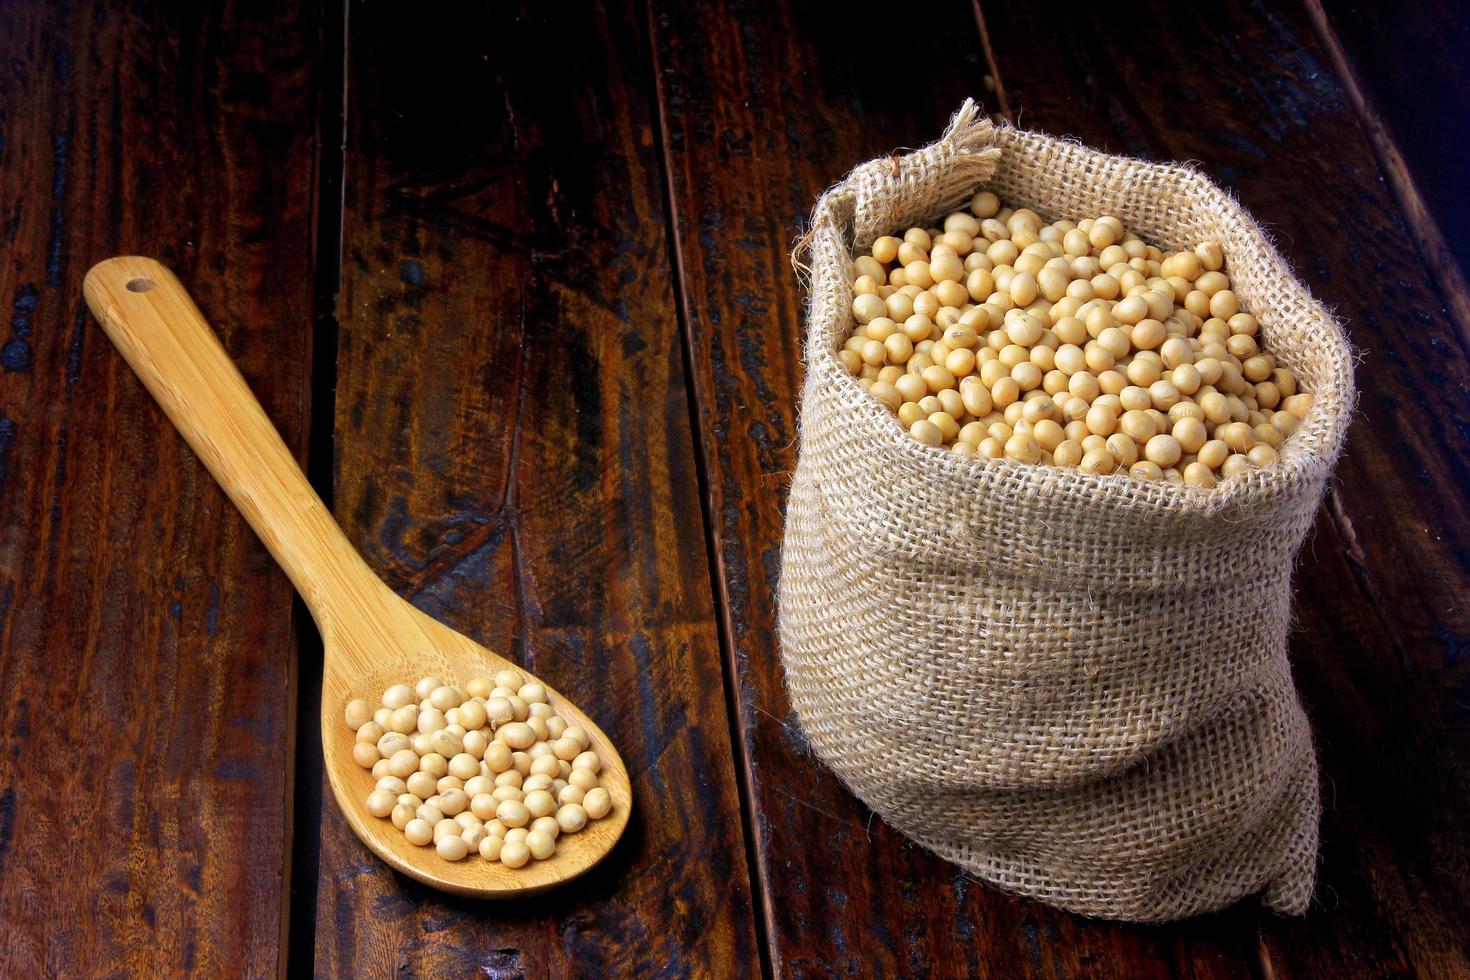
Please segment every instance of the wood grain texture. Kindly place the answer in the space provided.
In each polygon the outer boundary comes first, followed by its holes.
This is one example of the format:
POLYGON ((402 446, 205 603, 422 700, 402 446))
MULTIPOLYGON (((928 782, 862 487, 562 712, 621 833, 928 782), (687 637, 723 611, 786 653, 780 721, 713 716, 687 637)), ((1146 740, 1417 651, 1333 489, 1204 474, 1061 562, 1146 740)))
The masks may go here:
POLYGON ((978 976, 1000 965, 1029 975, 1311 973, 1328 965, 1371 976, 1376 966, 1452 970, 1462 963, 1464 848, 1453 824, 1464 801, 1463 595, 1464 470, 1455 434, 1463 424, 1461 366, 1453 339, 1354 120, 1297 14, 1282 18, 1258 9, 1196 20, 1158 9, 1144 38, 1100 11, 1069 29, 1039 10, 1005 9, 986 19, 1002 88, 1023 122, 1140 155, 1201 160, 1273 229, 1321 296, 1358 323, 1367 427, 1355 434, 1332 516, 1320 520, 1300 575, 1300 619, 1320 626, 1293 634, 1293 647, 1329 774, 1322 904, 1303 924, 1280 921, 1245 907, 1184 925, 1146 931, 1089 922, 988 892, 875 823, 808 755, 781 689, 773 613, 783 487, 795 460, 799 294, 784 264, 784 247, 818 193, 857 161, 934 136, 963 96, 985 91, 974 26, 938 10, 913 57, 926 68, 922 89, 903 88, 872 68, 866 28, 885 14, 861 8, 838 20, 800 4, 737 6, 725 12, 653 5, 676 219, 685 246, 683 274, 729 635, 741 678, 741 717, 758 815, 765 908, 776 968, 794 974, 915 972, 928 962, 978 976), (1438 391, 1431 405, 1407 403, 1412 390, 1438 391), (825 841, 820 855, 802 845, 815 834, 825 841), (1361 683, 1376 699, 1344 690, 1361 683))
MULTIPOLYGON (((1470 356, 1470 290, 1464 272, 1470 239, 1465 230, 1466 207, 1460 194, 1458 172, 1452 178, 1435 153, 1440 150, 1455 156, 1470 136, 1470 95, 1463 84, 1427 86, 1419 103, 1408 100, 1400 82, 1382 76, 1386 66, 1379 57, 1365 63, 1348 53, 1341 35, 1319 0, 1303 0, 1305 12, 1323 48, 1322 55, 1338 78, 1372 148, 1409 234, 1434 282, 1451 322, 1458 326, 1462 348, 1470 356), (1392 126, 1379 107, 1379 93, 1385 95, 1398 123, 1392 126), (1460 251, 1458 260, 1444 233, 1448 229, 1460 251), (1407 159, 1401 140, 1410 147, 1407 159)), ((1403 51, 1434 39, 1408 62, 1421 68, 1420 80, 1440 74, 1449 66, 1450 77, 1458 80, 1457 60, 1470 33, 1470 14, 1457 19, 1452 12, 1437 4, 1407 6, 1407 29, 1389 30, 1375 36, 1374 51, 1397 48, 1398 64, 1404 64, 1403 51)), ((1382 29, 1385 11, 1358 10, 1382 29)), ((1361 52, 1363 22, 1356 21, 1358 47, 1361 52)))
POLYGON ((508 906, 445 898, 391 873, 362 848, 329 801, 322 816, 316 966, 327 975, 745 975, 755 968, 754 931, 672 294, 642 34, 619 10, 576 16, 501 8, 404 19, 392 5, 373 2, 350 7, 350 88, 337 416, 336 513, 375 569, 415 604, 531 668, 598 719, 622 753, 634 782, 634 822, 607 862, 571 888, 508 906))
POLYGON ((1362 357, 1357 371, 1361 409, 1328 504, 1341 554, 1332 554, 1321 533, 1304 556, 1298 616, 1339 625, 1335 635, 1306 628, 1293 636, 1294 661, 1324 755, 1324 852, 1316 910, 1302 922, 1272 923, 1265 931, 1266 948, 1277 973, 1319 974, 1330 966, 1401 959, 1407 969, 1432 974, 1470 970, 1470 853, 1456 816, 1470 798, 1470 716, 1464 695, 1470 676, 1464 655, 1470 620, 1463 598, 1470 585, 1470 451, 1460 434, 1470 422, 1470 373, 1456 340, 1457 331, 1407 233, 1351 107, 1322 58, 1305 14, 1296 8, 1216 10, 1187 24, 1168 23, 1161 6, 1145 32, 1126 33, 1102 17, 1079 20, 1050 35, 1068 71, 1038 72, 1026 52, 1041 23, 1018 16, 988 18, 1010 97, 1029 123, 1151 158, 1196 159, 1272 229, 1312 290, 1344 318, 1362 357), (1341 624, 1361 622, 1364 610, 1378 620, 1381 636, 1360 632, 1358 654, 1344 659, 1341 624), (1367 702, 1346 698, 1346 685, 1374 694, 1367 702), (1187 115, 1177 104, 1197 92, 1187 115))
MULTIPOLYGON (((353 2, 351 123, 335 445, 312 439, 319 474, 335 450, 339 520, 397 592, 545 676, 600 720, 630 763, 639 815, 607 864, 573 890, 507 905, 448 898, 392 872, 360 845, 328 797, 295 827, 321 853, 295 884, 294 962, 327 975, 866 975, 1303 977, 1470 973, 1470 859, 1459 823, 1470 791, 1467 451, 1470 323, 1415 253, 1415 220, 1390 193, 1394 156, 1374 155, 1308 17, 1294 5, 1076 12, 958 0, 924 9, 924 31, 905 33, 923 84, 878 70, 874 35, 904 14, 882 4, 674 4, 659 0, 595 11, 425 10, 353 2), (1305 920, 1281 920, 1246 906, 1165 929, 1095 923, 990 891, 877 823, 807 751, 783 694, 773 617, 785 483, 795 461, 801 293, 785 257, 818 193, 859 160, 932 138, 966 94, 1035 126, 1146 157, 1193 159, 1242 196, 1318 294, 1347 318, 1361 350, 1362 411, 1338 483, 1302 557, 1292 655, 1326 772, 1322 888, 1305 920), (742 848, 741 788, 757 855, 742 848)), ((304 442, 313 289, 313 232, 333 236, 334 193, 313 213, 312 137, 342 94, 321 72, 322 17, 281 3, 80 5, 19 0, 0 10, 0 359, 0 975, 269 974, 280 968, 289 835, 292 613, 288 583, 85 314, 78 287, 90 263, 123 250, 159 254, 183 276, 290 447, 304 442), (101 820, 108 847, 67 846, 101 820)), ((1452 104, 1464 94, 1455 9, 1337 0, 1322 4, 1391 144, 1462 260, 1452 104)), ((317 311, 329 309, 331 267, 318 279, 317 311)))
POLYGON ((1470 270, 1470 205, 1464 193, 1464 153, 1470 142, 1470 87, 1464 80, 1464 59, 1470 47, 1470 8, 1462 3, 1428 0, 1403 5, 1382 0, 1308 0, 1322 10, 1375 114, 1403 161, 1407 172, 1462 270, 1470 270))
POLYGON ((85 311, 81 276, 94 261, 122 250, 155 251, 199 284, 197 294, 290 445, 301 445, 309 338, 308 262, 314 69, 311 19, 289 4, 166 4, 146 1, 125 6, 8 3, 0 7, 0 287, 8 324, 0 329, 0 715, 4 730, 0 769, 0 975, 270 975, 278 969, 289 810, 291 587, 85 311))
MULTIPOLYGON (((1356 570, 1390 621, 1398 656, 1432 688, 1451 698, 1470 681, 1470 663, 1461 650, 1470 631, 1470 608, 1458 600, 1470 578, 1470 504, 1462 490, 1470 479, 1470 452, 1461 435, 1470 424, 1470 373, 1455 341, 1456 330, 1406 232, 1350 105, 1326 65, 1304 13, 1293 9, 1220 11, 1191 24, 1161 21, 1130 43, 1101 19, 1082 19, 1049 35, 1074 54, 1069 75, 1043 73, 1025 64, 1026 32, 1040 26, 1019 15, 987 17, 1016 110, 1027 123, 1114 150, 1153 158, 1193 160, 1236 193, 1273 234, 1312 291, 1345 320, 1361 358, 1357 373, 1361 417, 1351 430, 1335 493, 1356 570), (1146 42, 1151 46, 1147 60, 1122 49, 1146 42), (1210 39, 1201 53, 1187 50, 1195 38, 1210 39), (1188 114, 1177 109, 1185 98, 1192 103, 1188 114), (1413 502, 1405 507, 1384 506, 1385 501, 1413 502)), ((1439 721, 1470 746, 1470 719, 1445 703, 1439 721)))
POLYGON ((1155 972, 1231 977, 1258 958, 1254 919, 1237 911, 1166 930, 1119 927, 1090 921, 992 891, 878 822, 809 752, 784 694, 774 612, 785 490, 795 463, 803 296, 786 256, 818 194, 858 161, 935 137, 966 95, 984 93, 986 71, 973 13, 964 3, 936 9, 928 29, 914 37, 916 62, 927 65, 923 87, 904 88, 871 67, 869 27, 888 16, 880 5, 860 6, 835 19, 817 4, 735 4, 723 9, 655 3, 652 7, 675 215, 683 244, 682 274, 703 432, 728 634, 741 684, 740 717, 755 806, 770 956, 777 974, 800 976, 1034 975, 1123 977, 1155 972))

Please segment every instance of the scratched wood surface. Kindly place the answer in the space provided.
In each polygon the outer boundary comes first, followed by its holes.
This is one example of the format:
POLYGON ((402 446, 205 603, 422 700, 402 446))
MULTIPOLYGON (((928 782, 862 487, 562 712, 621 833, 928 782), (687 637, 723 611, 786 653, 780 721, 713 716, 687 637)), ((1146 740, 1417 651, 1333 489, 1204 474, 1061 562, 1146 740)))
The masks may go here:
POLYGON ((668 106, 673 196, 684 243, 683 274, 699 368, 693 375, 709 452, 712 516, 722 558, 731 643, 740 672, 745 739, 762 833, 760 864, 774 962, 797 974, 836 965, 898 973, 945 950, 956 971, 982 973, 1010 957, 1042 975, 1255 969, 1309 975, 1320 969, 1452 971, 1464 967, 1465 847, 1453 817, 1465 797, 1461 646, 1464 628, 1464 457, 1455 434, 1464 422, 1464 366, 1450 321, 1380 179, 1373 155, 1301 12, 1248 11, 1146 32, 1146 41, 1101 13, 1068 30, 1042 12, 1005 7, 986 20, 1001 96, 984 84, 978 31, 957 13, 928 30, 916 59, 927 66, 921 92, 869 72, 861 27, 882 13, 859 11, 837 23, 793 4, 718 12, 660 7, 661 82, 668 106), (1357 324, 1355 339, 1365 350, 1363 411, 1339 488, 1302 562, 1300 618, 1292 652, 1319 732, 1329 781, 1322 892, 1311 917, 1294 924, 1242 910, 1183 927, 1141 931, 1099 926, 982 891, 865 821, 862 809, 809 763, 783 696, 773 650, 772 570, 780 533, 779 491, 794 461, 793 362, 798 352, 795 301, 770 225, 799 212, 851 163, 936 132, 964 93, 985 94, 1027 123, 1142 157, 1199 159, 1282 237, 1315 290, 1357 324), (815 78, 843 84, 842 99, 786 83, 797 64, 815 78), (1432 412, 1402 396, 1417 387, 1437 391, 1432 412), (834 877, 828 867, 862 861, 863 874, 834 877), (800 847, 810 833, 826 834, 823 855, 800 847), (1382 499, 1423 501, 1423 509, 1385 508, 1382 499))
POLYGON ((404 13, 381 0, 333 0, 305 13, 286 5, 15 2, 0 7, 0 300, 0 561, 0 976, 127 974, 402 976, 1453 976, 1470 974, 1470 851, 1458 824, 1470 795, 1470 609, 1469 323, 1455 135, 1466 131, 1460 15, 1451 5, 1324 0, 1191 11, 1149 1, 1126 23, 1099 8, 1063 18, 1036 6, 954 0, 925 8, 925 30, 903 35, 919 84, 905 84, 875 56, 874 27, 894 23, 894 8, 862 0, 839 17, 812 0, 706 5, 624 0, 551 14, 535 6, 404 13), (810 756, 785 697, 773 621, 784 499, 796 452, 802 294, 786 258, 818 193, 860 160, 932 139, 966 94, 1022 123, 1144 158, 1195 160, 1265 222, 1312 290, 1346 319, 1360 352, 1361 411, 1335 486, 1300 560, 1291 661, 1317 732, 1325 779, 1321 887, 1307 917, 1284 920, 1246 906, 1161 929, 1094 922, 992 891, 890 832, 810 756), (158 255, 180 272, 309 471, 370 563, 416 604, 539 671, 598 718, 623 751, 635 781, 636 813, 626 839, 584 886, 509 906, 452 900, 388 872, 359 845, 319 784, 310 626, 296 635, 287 583, 83 312, 78 282, 91 262, 122 250, 158 255), (69 845, 100 822, 109 846, 69 845))
POLYGON ((1233 965, 1254 955, 1254 937, 1234 930, 1220 948, 1195 949, 1213 934, 1194 926, 1183 935, 1105 926, 993 892, 880 823, 809 753, 785 696, 775 626, 775 591, 786 486, 796 460, 795 404, 800 394, 801 292, 787 257, 792 241, 819 193, 858 161, 933 138, 967 93, 984 94, 987 69, 972 10, 950 4, 923 34, 915 60, 930 66, 923 86, 909 89, 870 69, 865 40, 885 9, 875 3, 834 21, 821 4, 738 3, 727 8, 669 3, 655 6, 660 93, 667 115, 669 168, 682 250, 681 277, 696 365, 693 378, 710 475, 710 517, 717 535, 727 632, 739 675, 743 747, 752 787, 770 958, 777 972, 799 975, 920 975, 929 963, 958 974, 983 975, 1003 963, 1022 971, 1127 976, 1146 966, 1208 974, 1216 958, 1233 965), (812 85, 790 83, 799 74, 812 85))
POLYGON ((1463 598, 1470 580, 1470 509, 1463 491, 1470 477, 1470 451, 1460 434, 1470 419, 1470 371, 1438 285, 1408 235, 1352 107, 1327 67, 1306 15, 1296 8, 1212 10, 1186 25, 1165 25, 1161 5, 1150 26, 1126 34, 1102 18, 1078 19, 1050 36, 1068 66, 1066 73, 1038 72, 1025 56, 1028 33, 1043 25, 1025 16, 988 18, 999 69, 1014 109, 1031 123, 1142 156, 1197 160, 1271 227, 1314 292, 1344 317, 1359 351, 1360 414, 1327 504, 1334 535, 1318 533, 1303 558, 1297 611, 1303 622, 1351 622, 1365 612, 1379 623, 1378 632, 1301 629, 1293 637, 1294 665, 1323 751, 1325 779, 1324 853, 1317 908, 1302 922, 1266 922, 1263 951, 1277 972, 1310 975, 1362 961, 1445 975, 1470 970, 1470 850, 1454 813, 1470 795, 1470 726, 1463 695, 1470 671, 1463 656, 1470 620, 1463 598), (1083 97, 1085 77, 1110 98, 1083 97), (1192 106, 1182 115, 1170 95, 1192 106))
POLYGON ((1375 105, 1379 117, 1462 270, 1470 270, 1470 203, 1463 192, 1465 151, 1470 145, 1470 88, 1459 71, 1470 48, 1470 5, 1442 0, 1421 0, 1406 5, 1383 0, 1313 0, 1322 3, 1326 21, 1345 52, 1350 69, 1375 105))
POLYGON ((301 446, 309 338, 307 269, 315 98, 311 18, 283 2, 224 7, 142 2, 110 9, 29 3, 0 5, 0 290, 6 309, 0 349, 0 692, 0 974, 8 977, 272 973, 279 962, 289 816, 291 601, 289 586, 87 314, 79 287, 90 264, 118 252, 144 252, 165 259, 189 285, 290 445, 301 446))
POLYGON ((316 971, 336 976, 416 975, 740 976, 758 971, 754 924, 691 438, 641 25, 623 9, 570 19, 532 6, 405 22, 390 4, 357 4, 351 7, 347 163, 336 409, 336 511, 377 570, 422 608, 534 669, 598 721, 620 749, 634 783, 634 821, 611 857, 574 887, 516 903, 473 903, 441 895, 391 873, 359 844, 329 800, 321 817, 316 971))

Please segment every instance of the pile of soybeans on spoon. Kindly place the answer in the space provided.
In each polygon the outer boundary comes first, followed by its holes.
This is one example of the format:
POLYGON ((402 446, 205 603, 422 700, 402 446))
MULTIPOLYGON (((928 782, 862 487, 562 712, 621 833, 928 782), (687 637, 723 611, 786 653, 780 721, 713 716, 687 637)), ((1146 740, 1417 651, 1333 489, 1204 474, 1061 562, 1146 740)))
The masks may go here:
POLYGON ((360 699, 347 703, 344 721, 356 734, 353 759, 378 780, 364 804, 374 817, 388 818, 414 846, 434 845, 441 859, 459 862, 472 851, 512 869, 553 856, 559 835, 575 833, 611 810, 610 794, 598 785, 601 762, 582 727, 571 725, 548 704, 546 688, 507 668, 491 678, 474 677, 461 689, 432 676, 386 689, 376 710, 360 699))
POLYGON ((857 326, 838 356, 917 441, 965 455, 1078 468, 1085 472, 1181 482, 1204 488, 1275 461, 1277 449, 1300 424, 1313 402, 1260 344, 1258 319, 1241 308, 1224 268, 1223 249, 1214 241, 1168 255, 1137 237, 1112 216, 1046 223, 1031 209, 1005 207, 995 194, 982 190, 966 209, 946 216, 942 228, 909 228, 901 237, 883 236, 854 261, 853 305, 857 326))

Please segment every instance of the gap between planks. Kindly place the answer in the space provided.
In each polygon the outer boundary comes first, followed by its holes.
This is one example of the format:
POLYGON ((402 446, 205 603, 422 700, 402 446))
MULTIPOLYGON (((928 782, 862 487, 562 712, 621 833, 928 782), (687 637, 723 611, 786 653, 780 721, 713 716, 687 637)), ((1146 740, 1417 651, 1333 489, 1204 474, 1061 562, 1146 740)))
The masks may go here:
MULTIPOLYGON (((1334 73, 1351 101, 1381 173, 1391 191, 1451 317, 1462 351, 1470 358, 1470 292, 1435 223, 1427 211, 1401 155, 1363 93, 1355 73, 1318 0, 1303 0, 1306 11, 1329 57, 1334 73)), ((1356 534, 1335 488, 1330 485, 1321 504, 1336 532, 1356 590, 1384 628, 1394 647, 1395 659, 1407 675, 1411 669, 1381 591, 1357 544, 1356 534)), ((1014 125, 997 62, 989 42, 981 0, 972 0, 983 49, 1003 116, 1014 125)), ((1271 980, 1277 976, 1263 929, 1257 924, 1254 937, 1260 975, 1271 980)))
MULTIPOLYGON (((1403 157, 1361 85, 1357 73, 1319 0, 1303 0, 1304 11, 1327 55, 1335 76, 1350 101, 1381 175, 1394 200, 1444 306, 1463 356, 1470 362, 1470 292, 1459 267, 1427 209, 1403 157)), ((1404 643, 1363 550, 1358 543, 1357 533, 1335 486, 1329 485, 1323 504, 1338 535, 1355 586, 1383 628, 1392 645, 1394 657, 1406 679, 1412 678, 1413 668, 1404 643)), ((1416 684, 1407 684, 1406 689, 1419 707, 1425 707, 1416 684)))
POLYGON ((691 308, 671 155, 652 0, 645 0, 641 8, 648 55, 650 99, 655 111, 655 138, 661 175, 667 242, 673 274, 672 284, 681 342, 682 364, 713 605, 723 673, 727 718, 739 800, 747 871, 755 906, 752 916, 762 977, 777 977, 780 963, 771 893, 761 852, 760 827, 750 749, 745 736, 748 721, 743 710, 742 691, 735 651, 721 535, 715 510, 710 457, 701 419, 708 395, 702 392, 691 319, 691 308))
POLYGON ((1434 286, 1445 306, 1464 356, 1470 361, 1470 288, 1455 257, 1446 244, 1437 222, 1429 212, 1403 156, 1384 124, 1375 104, 1368 95, 1320 0, 1303 0, 1305 11, 1352 106, 1390 191, 1400 210, 1410 235, 1431 275, 1434 286))
MULTIPOLYGON (((1385 624, 1387 634, 1394 643, 1396 656, 1407 672, 1408 666, 1401 641, 1389 615, 1381 592, 1359 549, 1355 550, 1356 535, 1335 488, 1330 486, 1324 495, 1323 507, 1337 532, 1349 568, 1353 570, 1356 588, 1379 620, 1385 624)), ((980 0, 973 0, 977 23, 983 42, 986 60, 998 95, 1004 91, 998 64, 990 47, 980 0)), ((1340 50, 1329 44, 1335 68, 1344 87, 1355 91, 1352 81, 1345 75, 1349 70, 1340 50)), ((1320 0, 1304 0, 1310 16, 1315 17, 1312 9, 1320 0)), ((1007 106, 1001 113, 1014 125, 1014 120, 1007 106)), ((1380 125, 1378 131, 1383 140, 1390 140, 1380 125)), ((1385 180, 1392 188, 1395 184, 1385 173, 1385 180)), ((1377 148, 1370 131, 1369 142, 1377 148)), ((1433 235, 1438 236, 1437 226, 1432 228, 1433 235)), ((1396 148, 1392 148, 1394 157, 1399 159, 1396 148)), ((1360 120, 1366 132, 1370 126, 1360 120)), ((1359 104, 1360 96, 1354 98, 1355 104, 1359 104)), ((1386 169, 1379 161, 1380 171, 1386 169)), ((1442 294, 1449 292, 1442 288, 1442 294)))
MULTIPOLYGON (((763 976, 774 976, 780 963, 765 865, 761 858, 753 773, 734 646, 721 534, 715 516, 709 452, 702 421, 709 395, 702 390, 688 289, 653 12, 646 2, 643 11, 667 230, 688 405, 718 633, 749 874, 759 908, 755 920, 763 976)), ((313 197, 311 374, 308 401, 307 471, 313 485, 330 507, 332 498, 338 329, 335 304, 340 277, 346 130, 348 5, 328 5, 321 26, 321 74, 313 197)), ((295 730, 289 733, 288 784, 293 788, 286 801, 288 849, 282 908, 282 975, 312 966, 315 943, 316 850, 321 803, 318 740, 295 737, 314 726, 321 667, 314 627, 298 601, 293 613, 296 648, 287 694, 296 703, 295 730)), ((1352 103, 1382 171, 1452 317, 1462 347, 1470 357, 1470 293, 1393 142, 1363 92, 1319 0, 1304 0, 1307 12, 1352 103)), ((978 41, 994 85, 995 109, 1008 120, 1014 119, 978 0, 972 0, 978 41)), ((1388 613, 1368 569, 1351 560, 1357 589, 1382 622, 1388 613)), ((1353 534, 1331 491, 1327 511, 1346 548, 1353 534)), ((1263 976, 1275 974, 1265 942, 1257 944, 1263 976)))
POLYGON ((980 0, 970 0, 982 52, 988 71, 988 77, 992 83, 996 104, 995 110, 1009 122, 1015 124, 1000 74, 981 6, 980 0))
MULTIPOLYGON (((342 235, 345 207, 345 157, 348 94, 347 59, 349 4, 344 0, 324 4, 318 29, 316 130, 314 137, 309 254, 311 329, 306 416, 305 468, 309 482, 329 509, 334 505, 334 472, 335 400, 339 330, 336 307, 341 278, 342 235)), ((280 977, 310 975, 315 968, 320 829, 323 770, 320 735, 317 731, 324 651, 308 609, 298 596, 292 606, 292 647, 288 677, 289 718, 285 819, 286 837, 279 970, 280 977)))

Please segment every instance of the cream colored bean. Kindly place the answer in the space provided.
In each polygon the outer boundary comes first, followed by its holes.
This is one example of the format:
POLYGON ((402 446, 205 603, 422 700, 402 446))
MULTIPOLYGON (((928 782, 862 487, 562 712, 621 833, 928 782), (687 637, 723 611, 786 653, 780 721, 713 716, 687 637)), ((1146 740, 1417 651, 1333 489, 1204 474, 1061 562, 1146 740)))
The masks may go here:
POLYGON ((554 770, 550 772, 534 773, 526 778, 520 787, 523 793, 529 794, 536 791, 549 789, 553 785, 559 770, 554 770))
POLYGON ((555 841, 546 831, 532 830, 526 835, 525 844, 533 859, 544 860, 552 856, 555 850, 555 841))
MULTIPOLYGON (((934 226, 883 237, 854 261, 856 330, 840 353, 845 365, 918 441, 958 453, 1110 472, 1110 465, 1140 479, 1162 479, 1206 486, 1199 463, 1217 480, 1231 455, 1241 456, 1231 470, 1261 465, 1309 413, 1312 399, 1262 345, 1263 331, 1252 311, 1244 310, 1227 274, 1225 253, 1215 241, 1167 254, 1107 215, 1044 223, 1026 208, 1011 208, 983 191, 968 210, 939 217, 934 226)), ((513 683, 498 676, 489 697, 507 695, 517 723, 536 716, 535 682, 513 683)), ((536 724, 533 744, 510 744, 538 759, 550 755, 565 765, 571 752, 560 731, 536 724)), ((477 702, 460 702, 450 724, 478 721, 477 702)), ((496 705, 486 702, 486 720, 504 742, 496 705)), ((424 712, 441 707, 417 690, 424 712)), ((352 723, 374 721, 355 707, 352 723)))
POLYGON ((436 850, 440 857, 449 861, 458 861, 463 859, 467 856, 469 849, 467 842, 459 835, 446 836, 436 842, 436 850))
POLYGON ((436 792, 436 781, 437 777, 430 773, 421 771, 413 774, 405 779, 407 791, 421 797, 426 798, 436 792))
POLYGON ((581 805, 590 819, 600 819, 606 816, 611 810, 611 797, 607 790, 601 787, 597 787, 587 792, 581 805))
POLYGON ((540 789, 526 794, 523 804, 532 818, 547 816, 555 812, 556 808, 556 801, 550 792, 544 789, 540 789))
POLYGON ((483 820, 489 820, 495 818, 496 812, 500 802, 489 793, 479 793, 472 797, 470 803, 470 811, 477 817, 483 820))
POLYGON ((393 710, 388 727, 390 731, 405 734, 414 733, 417 729, 417 722, 419 710, 417 704, 409 704, 393 710))
POLYGON ((522 802, 514 800, 508 800, 500 802, 496 809, 495 818, 509 828, 524 827, 532 817, 529 810, 522 802))
POLYGON ((396 805, 396 795, 386 790, 379 789, 374 791, 367 796, 365 803, 366 808, 371 815, 381 818, 388 817, 396 805))
POLYGON ((524 722, 517 721, 501 726, 496 732, 496 738, 514 750, 525 750, 537 742, 536 734, 533 728, 524 722))
POLYGON ((406 706, 415 700, 414 689, 405 684, 391 686, 385 691, 381 700, 383 706, 395 711, 406 706))
POLYGON ((499 773, 512 769, 514 752, 508 745, 500 741, 494 741, 486 748, 483 758, 485 764, 492 773, 499 773))
POLYGON ((505 866, 513 869, 525 866, 531 858, 531 854, 527 845, 521 839, 516 841, 506 840, 502 845, 499 852, 499 860, 505 866))
MULTIPOLYGON (((355 731, 359 731, 366 725, 373 724, 373 708, 361 699, 355 699, 348 702, 345 711, 345 721, 349 728, 355 731)), ((376 740, 376 735, 371 740, 376 740)), ((377 735, 381 735, 380 729, 377 735)))
POLYGON ((433 839, 433 824, 422 818, 416 817, 406 823, 403 829, 405 836, 410 843, 419 846, 429 845, 433 839))
POLYGON ((447 774, 464 781, 479 774, 479 761, 469 754, 461 752, 448 760, 447 774))
POLYGON ((555 819, 563 833, 575 833, 583 829, 587 824, 589 816, 585 808, 578 802, 570 802, 561 806, 557 811, 555 819))

